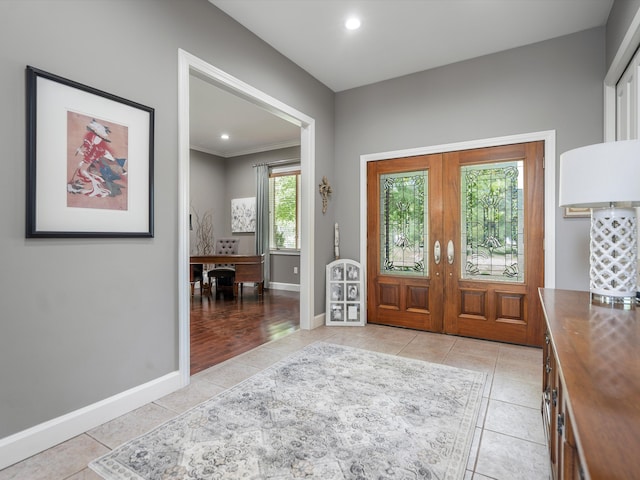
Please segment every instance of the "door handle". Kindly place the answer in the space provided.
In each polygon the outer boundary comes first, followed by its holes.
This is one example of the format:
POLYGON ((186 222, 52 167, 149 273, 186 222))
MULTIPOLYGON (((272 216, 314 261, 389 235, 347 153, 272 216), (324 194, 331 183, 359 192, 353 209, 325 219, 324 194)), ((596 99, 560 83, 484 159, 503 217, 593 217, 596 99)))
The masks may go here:
POLYGON ((434 245, 434 259, 436 264, 439 264, 441 259, 441 248, 440 243, 437 239, 434 245))
POLYGON ((449 264, 453 264, 454 260, 454 245, 452 240, 449 240, 448 244, 447 245, 447 260, 449 264))

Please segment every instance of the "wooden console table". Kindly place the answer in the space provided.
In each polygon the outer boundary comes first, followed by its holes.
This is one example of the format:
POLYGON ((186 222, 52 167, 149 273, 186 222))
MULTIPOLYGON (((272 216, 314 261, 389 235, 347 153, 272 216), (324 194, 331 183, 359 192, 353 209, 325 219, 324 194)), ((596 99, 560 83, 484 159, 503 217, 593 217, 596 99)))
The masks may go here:
POLYGON ((233 286, 233 292, 236 299, 238 295, 238 288, 239 284, 241 292, 243 282, 252 282, 257 284, 258 288, 258 294, 262 296, 264 285, 264 254, 259 255, 218 255, 196 256, 190 256, 190 264, 231 264, 235 265, 235 278, 233 286))
POLYGON ((567 479, 640 479, 640 309, 628 311, 590 305, 588 292, 547 289, 540 289, 540 296, 546 320, 546 328, 543 362, 543 389, 542 414, 550 451, 553 479, 567 479))

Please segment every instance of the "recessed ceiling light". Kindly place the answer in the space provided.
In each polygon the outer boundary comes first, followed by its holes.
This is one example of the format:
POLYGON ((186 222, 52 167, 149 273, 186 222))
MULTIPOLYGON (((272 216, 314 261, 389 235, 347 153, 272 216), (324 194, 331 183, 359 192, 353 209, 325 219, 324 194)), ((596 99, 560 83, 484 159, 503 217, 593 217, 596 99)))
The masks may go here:
POLYGON ((230 138, 228 134, 225 133, 220 136, 220 138, 223 140, 228 140, 230 138))
POLYGON ((345 23, 345 27, 349 30, 356 30, 361 27, 361 22, 359 18, 354 17, 348 18, 345 23))

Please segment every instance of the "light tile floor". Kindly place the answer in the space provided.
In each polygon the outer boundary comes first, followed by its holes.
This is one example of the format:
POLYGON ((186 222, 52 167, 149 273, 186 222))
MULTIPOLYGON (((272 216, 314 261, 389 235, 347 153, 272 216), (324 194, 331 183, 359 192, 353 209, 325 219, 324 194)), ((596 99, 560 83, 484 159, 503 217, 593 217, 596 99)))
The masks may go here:
POLYGON ((41 480, 98 480, 102 478, 86 467, 89 462, 124 442, 140 435, 180 413, 204 401, 309 344, 319 340, 486 372, 487 381, 464 480, 549 480, 550 470, 540 411, 542 350, 538 349, 368 324, 366 327, 323 327, 310 331, 297 331, 286 337, 264 345, 193 376, 189 386, 21 462, 0 471, 0 480, 18 479, 41 480))

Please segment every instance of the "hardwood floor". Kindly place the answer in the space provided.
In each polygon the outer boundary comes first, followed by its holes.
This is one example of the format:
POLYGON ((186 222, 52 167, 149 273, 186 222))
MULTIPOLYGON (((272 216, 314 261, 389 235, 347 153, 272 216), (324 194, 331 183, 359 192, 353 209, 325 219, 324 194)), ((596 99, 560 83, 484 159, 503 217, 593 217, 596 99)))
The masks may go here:
POLYGON ((221 294, 216 297, 201 294, 198 287, 191 299, 190 329, 191 361, 191 375, 268 342, 279 338, 299 328, 299 293, 280 290, 264 290, 264 296, 257 295, 257 289, 245 286, 243 295, 237 300, 221 294))

